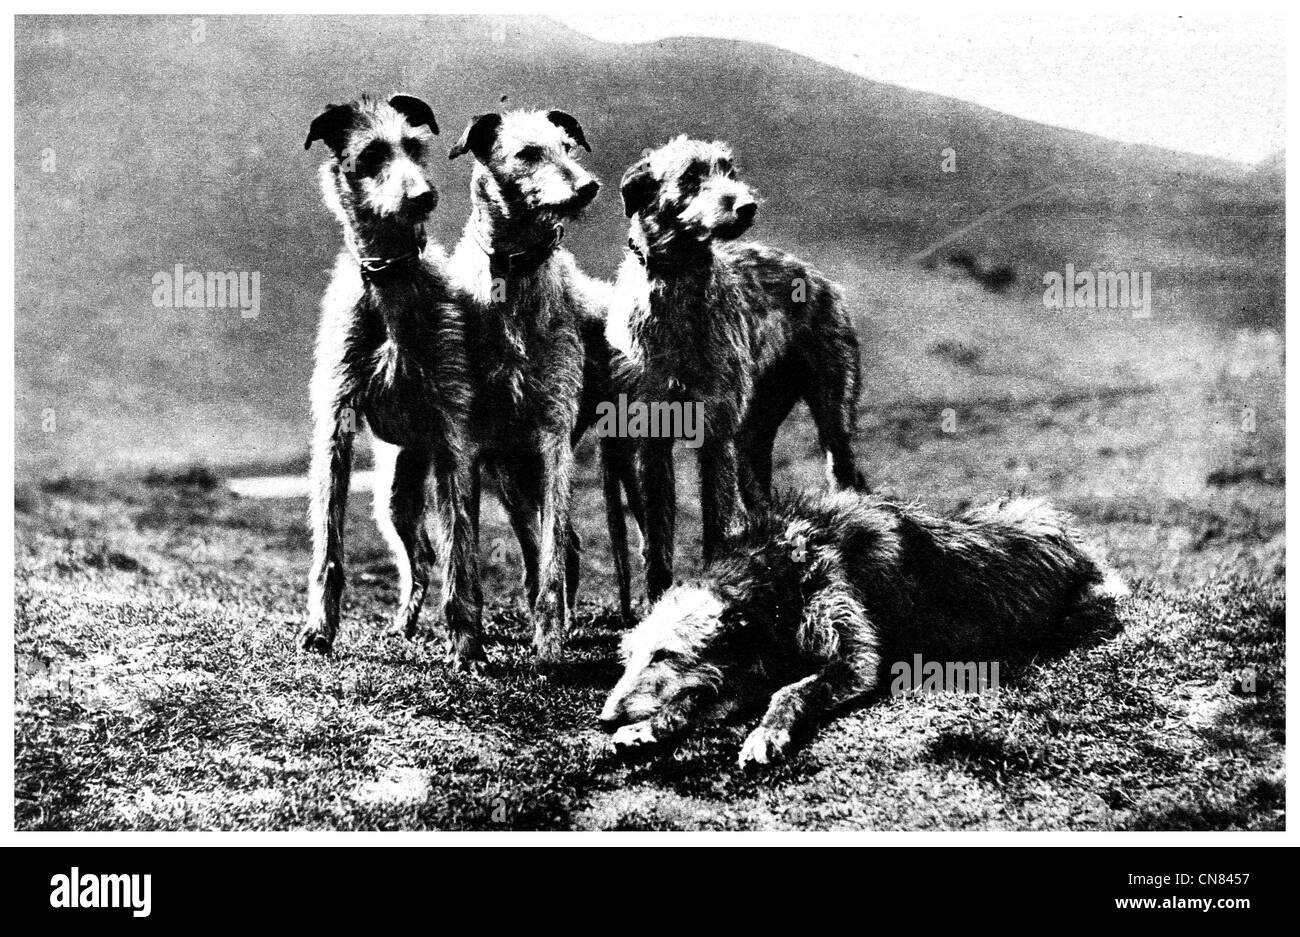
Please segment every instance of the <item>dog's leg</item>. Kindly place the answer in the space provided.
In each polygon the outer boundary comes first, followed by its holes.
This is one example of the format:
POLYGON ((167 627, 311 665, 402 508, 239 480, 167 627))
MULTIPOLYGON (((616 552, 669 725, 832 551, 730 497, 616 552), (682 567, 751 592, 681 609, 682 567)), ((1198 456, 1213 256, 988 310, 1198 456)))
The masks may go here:
POLYGON ((499 466, 499 495, 519 544, 521 555, 526 606, 530 614, 536 605, 539 591, 539 571, 540 537, 538 526, 540 513, 538 504, 537 483, 534 470, 526 469, 519 463, 499 466))
POLYGON ((313 558, 309 580, 309 611, 307 623, 299 634, 298 642, 301 649, 328 654, 337 634, 344 583, 344 528, 352 460, 353 439, 357 422, 356 412, 332 397, 315 416, 310 474, 311 503, 310 511, 313 534, 313 558))
POLYGON ((852 443, 856 422, 860 377, 859 353, 856 340, 843 342, 844 350, 828 364, 813 370, 815 383, 804 396, 818 431, 819 443, 826 455, 828 482, 836 489, 868 490, 865 476, 856 467, 852 443))
POLYGON ((399 448, 376 440, 375 518, 393 551, 399 574, 399 606, 389 632, 413 641, 417 635, 419 615, 428 589, 431 569, 435 556, 425 525, 426 487, 431 461, 427 454, 408 448, 399 448))
POLYGON ((703 563, 707 567, 719 556, 739 517, 737 455, 734 439, 707 440, 701 448, 699 456, 702 518, 703 524, 703 563))
POLYGON ((620 612, 624 626, 632 623, 630 569, 627 539, 627 529, 621 485, 624 480, 623 473, 627 447, 624 440, 605 438, 600 440, 602 483, 608 532, 618 588, 620 612))
POLYGON ((470 510, 475 500, 477 465, 465 457, 458 438, 442 439, 434 448, 432 462, 436 485, 436 504, 439 516, 440 554, 443 561, 443 614, 447 632, 449 661, 455 669, 478 670, 485 659, 482 643, 482 595, 477 552, 475 548, 477 523, 470 510))
POLYGON ((828 714, 842 705, 869 692, 875 682, 875 675, 863 673, 848 661, 835 661, 819 672, 782 688, 771 697, 767 710, 760 723, 749 735, 743 745, 738 760, 739 766, 761 765, 781 760, 786 756, 795 737, 819 724, 828 714))
POLYGON ((772 480, 772 459, 775 440, 780 428, 798 399, 797 384, 791 375, 783 372, 778 375, 771 375, 757 383, 743 424, 736 438, 736 445, 741 494, 745 508, 752 513, 762 510, 770 500, 772 480))
POLYGON ((871 691, 878 681, 879 658, 875 631, 850 587, 843 583, 837 583, 815 592, 805 608, 799 631, 799 643, 804 652, 823 658, 826 662, 818 672, 782 688, 772 695, 765 715, 746 740, 739 755, 740 767, 768 763, 785 758, 794 738, 815 726, 835 709, 871 691))
POLYGON ((646 439, 640 448, 641 490, 645 500, 645 524, 646 542, 645 557, 647 598, 653 603, 658 600, 672 583, 675 533, 676 499, 672 440, 646 439))
POLYGON ((577 598, 581 577, 581 570, 580 565, 582 550, 582 539, 570 520, 567 526, 566 535, 565 575, 567 604, 571 615, 576 605, 577 598))
POLYGON ((541 541, 539 561, 540 588, 535 614, 534 647, 541 661, 553 660, 560 653, 570 622, 566 591, 567 586, 564 567, 567 545, 570 493, 573 468, 573 453, 566 434, 543 433, 541 443, 542 468, 541 541))

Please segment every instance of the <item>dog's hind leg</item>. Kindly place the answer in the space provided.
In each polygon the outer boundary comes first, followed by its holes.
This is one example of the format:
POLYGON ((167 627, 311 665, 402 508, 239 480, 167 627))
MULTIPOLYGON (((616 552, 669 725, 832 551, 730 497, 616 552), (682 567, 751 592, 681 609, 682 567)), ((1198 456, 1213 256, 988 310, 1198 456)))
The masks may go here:
POLYGON ((305 650, 329 654, 338 629, 344 580, 344 534, 352 461, 353 440, 359 419, 355 410, 331 398, 315 416, 310 474, 311 503, 310 511, 313 534, 313 557, 309 581, 308 620, 298 637, 299 646, 305 650))
POLYGON ((828 481, 833 488, 869 491, 864 474, 856 467, 852 443, 856 427, 860 382, 860 353, 856 338, 847 333, 824 354, 832 360, 820 362, 811 368, 812 381, 804 396, 818 431, 819 443, 826 455, 828 481))
POLYGON ((658 600, 672 583, 676 511, 676 498, 672 440, 650 439, 643 443, 639 456, 640 487, 645 500, 645 560, 647 597, 652 603, 658 600))
POLYGON ((719 439, 705 442, 699 452, 701 488, 701 508, 703 527, 703 563, 707 567, 718 557, 738 520, 739 509, 738 488, 739 484, 737 451, 733 439, 719 439))
POLYGON ((618 588, 620 613, 624 625, 630 625, 632 621, 631 590, 631 575, 622 487, 628 480, 624 477, 627 445, 621 440, 605 438, 600 440, 600 450, 603 493, 605 504, 608 535, 618 588))
POLYGON ((741 496, 746 509, 752 513, 762 510, 770 500, 772 480, 772 458, 776 436, 799 397, 798 386, 789 373, 769 374, 756 383, 751 404, 736 439, 741 496))
POLYGON ((483 600, 476 547, 477 520, 470 511, 475 495, 477 466, 465 458, 458 439, 443 439, 432 452, 432 464, 436 488, 440 555, 443 566, 443 615, 447 632, 449 661, 455 669, 477 670, 485 658, 482 643, 482 608, 483 600))
POLYGON ((427 591, 435 555, 425 525, 426 485, 432 459, 426 454, 410 448, 401 448, 375 440, 376 465, 375 519, 393 551, 399 574, 399 607, 389 632, 413 641, 418 633, 418 619, 427 591))
POLYGON ((582 541, 578 532, 570 522, 567 526, 566 539, 565 571, 566 591, 566 596, 568 607, 571 614, 576 606, 577 594, 580 586, 581 572, 580 566, 582 550, 582 541))
POLYGON ((498 493, 520 547, 526 605, 529 610, 535 607, 539 591, 539 571, 540 537, 538 526, 540 513, 533 480, 524 478, 520 466, 500 466, 498 473, 499 484, 498 493))

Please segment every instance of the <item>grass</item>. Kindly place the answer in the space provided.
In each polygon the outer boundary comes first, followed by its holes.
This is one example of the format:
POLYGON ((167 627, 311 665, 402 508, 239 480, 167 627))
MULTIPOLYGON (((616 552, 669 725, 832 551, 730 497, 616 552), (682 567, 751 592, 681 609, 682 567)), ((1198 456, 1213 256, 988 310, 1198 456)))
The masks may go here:
MULTIPOLYGON (((25 161, 16 194, 16 820, 21 829, 881 828, 1276 829, 1283 827, 1285 548, 1283 195, 1277 173, 1088 137, 863 79, 776 50, 689 39, 634 46, 593 43, 543 21, 207 18, 210 40, 198 46, 173 18, 27 18, 17 25, 16 133, 58 153, 57 173, 25 161), (394 570, 360 496, 352 501, 345 627, 333 660, 298 657, 291 641, 304 613, 309 534, 301 501, 238 499, 224 478, 302 471, 311 340, 337 232, 318 202, 314 164, 297 143, 319 104, 368 90, 427 93, 443 123, 499 106, 562 106, 579 116, 595 146, 588 165, 609 183, 647 147, 678 131, 731 140, 764 200, 755 237, 803 255, 845 286, 862 337, 864 390, 858 454, 874 487, 945 510, 1023 490, 1072 510, 1134 588, 1115 637, 1008 675, 996 702, 951 695, 876 700, 832 722, 787 764, 757 776, 733 769, 746 725, 715 726, 659 760, 614 762, 592 720, 616 674, 611 572, 589 451, 581 470, 575 521, 587 545, 580 622, 564 666, 545 679, 531 669, 512 538, 499 508, 485 502, 485 567, 490 676, 449 674, 434 655, 381 638, 395 600, 394 570), (262 271, 262 316, 151 307, 150 276, 181 261, 190 269, 262 271), (1066 267, 1152 272, 1154 314, 1044 309, 1041 276, 1066 267), (1061 188, 975 228, 920 265, 903 258, 1051 181, 1061 188), (962 172, 939 177, 936 154, 951 145, 962 153, 962 172), (127 89, 89 114, 82 87, 127 89), (258 62, 289 63, 269 84, 258 62)), ((586 270, 607 276, 619 259, 627 223, 608 192, 566 241, 586 270)), ((803 488, 823 484, 814 431, 800 412, 777 440, 778 483, 803 488)), ((444 166, 432 233, 449 244, 464 223, 468 166, 444 166)), ((680 466, 680 569, 699 564, 696 474, 680 466)))
MULTIPOLYGON (((610 592, 591 464, 583 463, 579 525, 590 544, 579 623, 565 665, 545 677, 533 671, 513 565, 488 567, 490 676, 479 678, 448 672, 434 654, 381 637, 395 597, 391 565, 360 496, 351 505, 350 586, 338 654, 330 661, 296 655, 292 639, 304 608, 308 533, 300 501, 239 499, 201 470, 111 479, 62 478, 20 488, 18 496, 16 822, 23 829, 1058 829, 1281 829, 1284 824, 1284 567, 1279 489, 1250 476, 1208 484, 1199 499, 1075 498, 1074 506, 1135 587, 1115 638, 1012 673, 994 701, 955 694, 876 700, 834 721, 789 763, 757 776, 733 766, 746 724, 715 726, 654 760, 628 765, 613 759, 592 719, 617 672, 618 625, 598 598, 610 592)), ((972 453, 988 460, 1010 445, 1032 462, 1014 432, 1018 410, 994 407, 972 453)), ((889 463, 905 467, 912 456, 935 465, 937 446, 960 477, 963 442, 922 434, 915 448, 890 448, 889 463)), ((807 427, 799 423, 781 441, 787 474, 809 470, 807 427)), ((508 535, 496 511, 487 516, 486 541, 508 535)), ((1068 399, 1052 407, 1053 421, 1077 422, 1068 399)), ((1279 466, 1280 452, 1243 455, 1279 466)))

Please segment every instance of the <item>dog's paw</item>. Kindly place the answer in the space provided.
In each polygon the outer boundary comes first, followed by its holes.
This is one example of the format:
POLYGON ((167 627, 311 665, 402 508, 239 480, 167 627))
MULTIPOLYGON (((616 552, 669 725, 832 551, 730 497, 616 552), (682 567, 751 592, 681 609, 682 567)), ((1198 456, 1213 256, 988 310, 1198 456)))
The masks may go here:
POLYGON ((643 721, 622 726, 616 730, 611 738, 611 743, 614 753, 621 755, 626 755, 643 749, 654 744, 656 740, 649 721, 643 721))
POLYGON ((417 646, 423 646, 433 642, 440 636, 440 632, 432 628, 423 627, 399 614, 384 632, 385 637, 399 639, 417 646))
POLYGON ((450 669, 476 676, 486 675, 487 659, 480 640, 477 636, 464 635, 447 639, 445 662, 450 669))
POLYGON ((791 740, 789 732, 760 725, 750 733, 741 749, 738 760, 739 767, 746 768, 771 764, 784 759, 791 740))
POLYGON ((533 646, 538 666, 545 668, 559 661, 563 656, 568 623, 563 615, 553 610, 539 610, 534 633, 533 646))
POLYGON ((328 656, 332 651, 332 638, 321 624, 310 623, 301 629, 297 637, 297 644, 299 649, 306 652, 328 656))

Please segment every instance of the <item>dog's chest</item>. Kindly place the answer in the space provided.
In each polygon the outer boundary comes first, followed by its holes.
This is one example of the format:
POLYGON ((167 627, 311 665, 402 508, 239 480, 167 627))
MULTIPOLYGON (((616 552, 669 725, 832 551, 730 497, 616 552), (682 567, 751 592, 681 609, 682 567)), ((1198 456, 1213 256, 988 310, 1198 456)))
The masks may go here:
POLYGON ((481 437, 508 443, 541 428, 567 432, 576 416, 577 399, 581 389, 583 357, 573 305, 562 293, 523 282, 509 283, 499 302, 478 305, 470 333, 472 342, 471 369, 475 390, 473 412, 474 431, 481 437))
POLYGON ((654 281, 631 319, 629 331, 643 374, 642 388, 646 396, 665 400, 724 401, 740 406, 750 396, 753 326, 742 298, 717 280, 692 281, 654 281))

